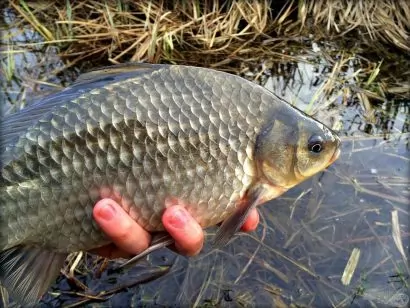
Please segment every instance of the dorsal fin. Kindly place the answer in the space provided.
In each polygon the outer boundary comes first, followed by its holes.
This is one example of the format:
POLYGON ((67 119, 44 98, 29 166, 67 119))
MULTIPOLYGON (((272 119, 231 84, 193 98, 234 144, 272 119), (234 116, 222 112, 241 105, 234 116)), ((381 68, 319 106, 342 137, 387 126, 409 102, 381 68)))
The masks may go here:
POLYGON ((0 154, 4 152, 5 148, 9 145, 13 144, 17 141, 19 136, 23 134, 29 127, 41 119, 45 115, 49 113, 53 108, 67 103, 84 93, 105 85, 110 83, 114 83, 129 78, 134 78, 149 72, 165 67, 167 65, 160 65, 141 63, 125 63, 108 67, 104 67, 100 69, 82 74, 77 79, 72 85, 63 90, 51 94, 39 99, 27 107, 19 111, 3 117, 0 122, 0 154))
POLYGON ((72 85, 74 87, 79 85, 83 86, 85 85, 94 84, 93 88, 96 88, 95 84, 99 84, 100 82, 111 83, 120 81, 128 78, 132 78, 146 73, 151 72, 167 65, 158 64, 140 63, 132 62, 130 63, 124 63, 111 66, 102 67, 96 70, 91 71, 80 75, 72 85))

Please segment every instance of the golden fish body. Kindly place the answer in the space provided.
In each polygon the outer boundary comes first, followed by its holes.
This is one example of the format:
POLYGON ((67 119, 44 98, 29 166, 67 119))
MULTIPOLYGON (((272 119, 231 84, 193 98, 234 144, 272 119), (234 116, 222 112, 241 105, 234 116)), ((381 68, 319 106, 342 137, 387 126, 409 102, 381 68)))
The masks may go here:
MULTIPOLYGON (((228 219, 224 232, 231 228, 237 229, 250 207, 277 196, 296 184, 327 167, 338 156, 339 140, 336 135, 323 125, 281 100, 265 89, 237 76, 204 68, 166 65, 138 65, 117 67, 84 75, 72 86, 39 102, 5 118, 2 124, 0 194, 0 271, 0 279, 7 287, 16 282, 10 277, 17 268, 17 256, 40 255, 49 263, 57 259, 55 268, 59 269, 67 253, 80 250, 88 250, 109 243, 92 218, 93 205, 104 195, 114 197, 135 220, 148 231, 163 231, 161 219, 167 198, 176 198, 182 201, 196 220, 205 228, 228 219)), ((11 293, 24 302, 30 302, 48 287, 42 286, 28 294, 18 290, 11 293)))

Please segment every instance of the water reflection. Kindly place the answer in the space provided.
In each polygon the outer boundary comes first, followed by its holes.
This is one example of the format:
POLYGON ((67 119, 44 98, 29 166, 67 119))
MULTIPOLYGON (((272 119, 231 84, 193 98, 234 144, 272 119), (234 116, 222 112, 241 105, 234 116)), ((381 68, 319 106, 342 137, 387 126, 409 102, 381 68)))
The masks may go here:
POLYGON ((0 88, 2 99, 0 112, 6 114, 22 108, 28 103, 34 101, 34 96, 45 95, 45 92, 73 81, 73 74, 68 70, 64 74, 60 74, 64 69, 65 65, 58 55, 58 47, 50 45, 42 45, 43 40, 41 36, 30 27, 18 28, 14 27, 10 27, 15 19, 13 11, 6 7, 3 12, 3 19, 0 25, 2 33, 0 44, 0 60, 2 73, 0 79, 0 88))

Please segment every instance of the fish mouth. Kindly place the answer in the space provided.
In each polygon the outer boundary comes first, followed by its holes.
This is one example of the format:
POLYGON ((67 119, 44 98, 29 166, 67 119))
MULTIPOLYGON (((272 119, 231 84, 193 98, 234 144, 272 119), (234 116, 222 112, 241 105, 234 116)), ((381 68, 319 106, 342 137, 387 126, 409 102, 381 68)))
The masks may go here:
POLYGON ((340 140, 339 136, 335 135, 334 137, 337 144, 336 143, 336 148, 327 166, 327 167, 334 163, 340 156, 341 152, 340 148, 341 144, 341 140, 340 140))
POLYGON ((340 156, 341 152, 340 148, 337 148, 331 158, 327 166, 329 166, 335 162, 340 156))

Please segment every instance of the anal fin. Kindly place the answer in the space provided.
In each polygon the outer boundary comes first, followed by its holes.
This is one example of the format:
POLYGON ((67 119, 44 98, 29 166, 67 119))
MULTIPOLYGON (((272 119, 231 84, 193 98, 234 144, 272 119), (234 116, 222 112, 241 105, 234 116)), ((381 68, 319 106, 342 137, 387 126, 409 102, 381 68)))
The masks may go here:
POLYGON ((24 307, 36 305, 41 298, 58 276, 68 254, 58 253, 38 248, 28 247, 15 247, 0 253, 0 285, 5 287, 11 299, 24 307))
POLYGON ((141 259, 154 251, 171 245, 175 242, 174 240, 168 233, 164 232, 159 232, 153 236, 150 246, 145 250, 119 266, 114 270, 118 271, 120 270, 122 271, 126 270, 130 268, 140 261, 141 259))

